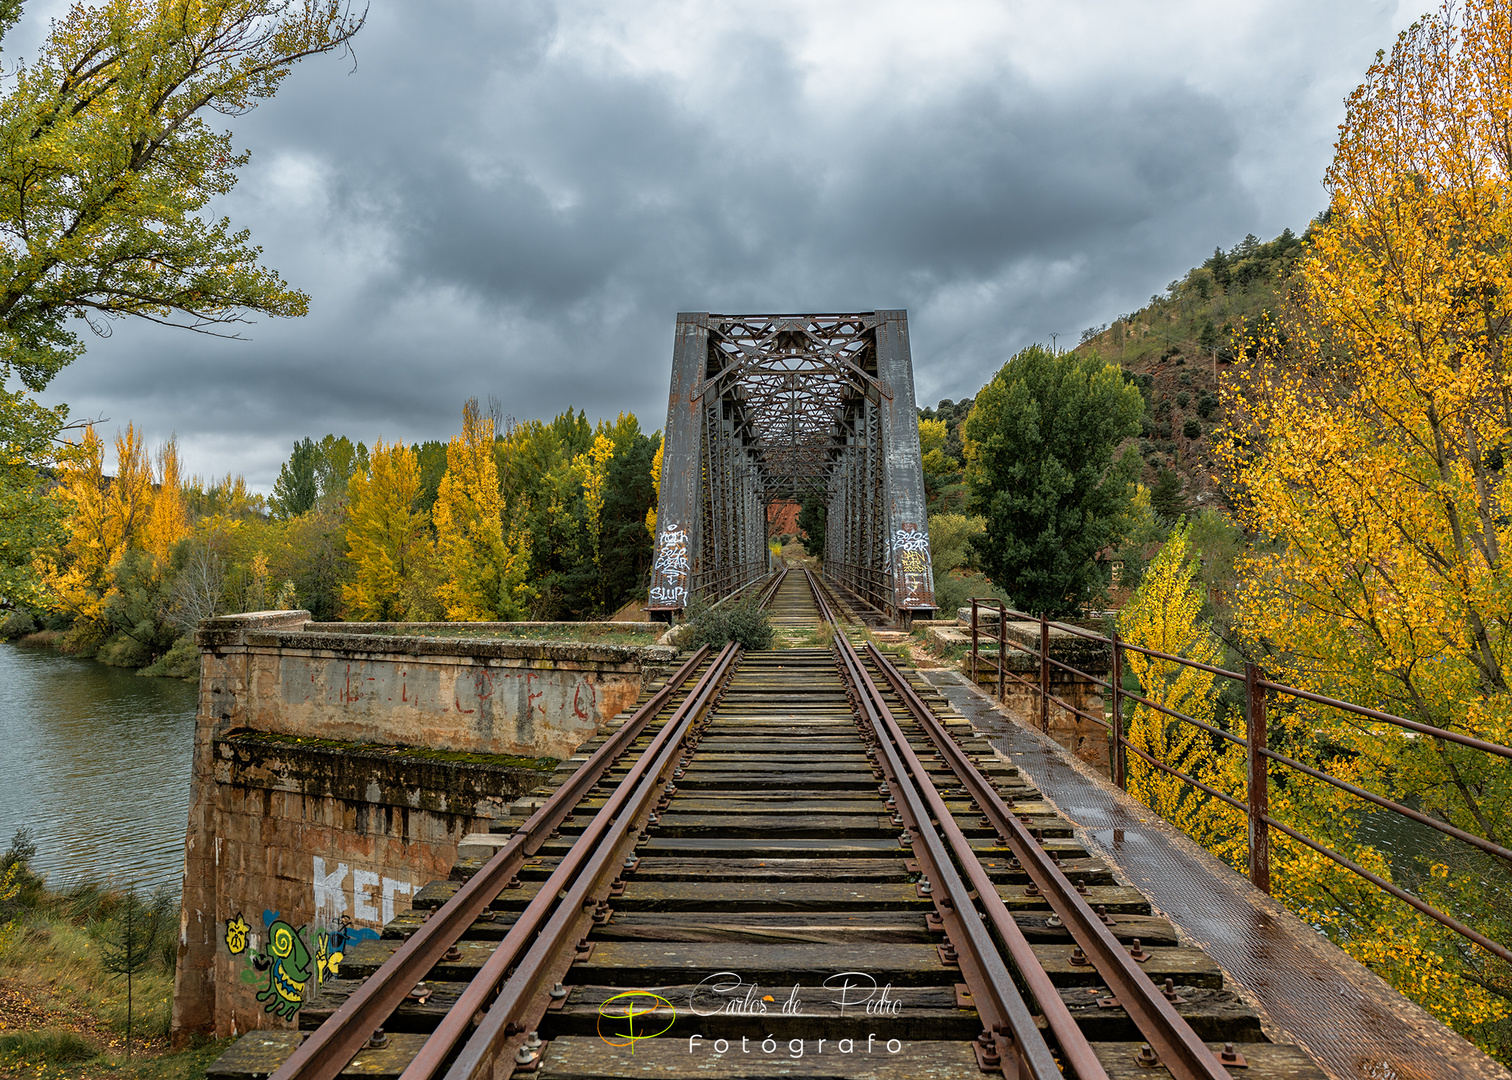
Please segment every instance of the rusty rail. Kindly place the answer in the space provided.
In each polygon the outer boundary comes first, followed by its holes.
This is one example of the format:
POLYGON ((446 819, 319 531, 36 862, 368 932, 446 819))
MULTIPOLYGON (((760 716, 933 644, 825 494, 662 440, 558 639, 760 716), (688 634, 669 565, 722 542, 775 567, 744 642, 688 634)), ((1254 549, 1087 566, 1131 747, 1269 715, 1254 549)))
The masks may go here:
MULTIPOLYGON (((908 681, 875 645, 867 645, 870 658, 990 824, 1006 842, 1035 885, 1158 1055, 1161 1064, 1177 1079, 1229 1080, 1228 1070, 1204 1044, 1118 941, 985 777, 939 723, 908 681)), ((1002 922, 991 913, 992 900, 1003 906, 985 873, 976 888, 989 907, 989 916, 1002 933, 1002 922)), ((956 852, 968 869, 981 867, 962 836, 956 852)), ((1017 925, 1003 909, 1008 924, 1017 932, 1017 925)))
POLYGON ((635 868, 634 840, 650 816, 653 796, 674 793, 675 786, 667 782, 675 755, 689 745, 693 727, 717 702, 719 690, 740 656, 739 646, 727 644, 690 695, 680 704, 568 853, 404 1072, 400 1080, 429 1080, 440 1072, 455 1051, 457 1057, 445 1073, 446 1080, 473 1080, 495 1076, 497 1065, 507 1074, 514 1064, 530 1065, 537 1055, 522 1036, 534 1030, 549 1005, 553 979, 559 978, 575 958, 573 943, 585 944, 593 914, 615 888, 608 875, 620 864, 627 875, 635 868))
POLYGON ((1061 1072, 1027 1004, 1014 985, 1013 977, 977 912, 971 889, 975 888, 994 930, 1007 941, 1010 955, 1048 1021, 1064 1057, 1080 1080, 1107 1080, 1107 1074, 1024 937, 974 857, 961 861, 973 883, 963 880, 950 854, 971 849, 852 645, 843 635, 836 635, 837 657, 866 723, 862 729, 874 761, 879 752, 888 787, 905 828, 899 842, 912 850, 919 865, 984 1028, 976 1044, 982 1069, 1002 1069, 1006 1076, 1025 1075, 1041 1080, 1059 1077, 1061 1072))
MULTIPOLYGON (((366 981, 321 1027, 307 1038, 274 1074, 274 1080, 333 1080, 411 992, 501 891, 516 881, 519 869, 602 778, 710 655, 707 646, 697 652, 522 824, 492 859, 395 952, 380 971, 366 981)), ((707 684, 713 666, 694 688, 707 684)))
MULTIPOLYGON (((992 827, 1005 840, 1033 882, 1152 1047, 1161 1063, 1178 1080, 1228 1080, 1230 1073, 1132 959, 990 783, 944 729, 914 689, 880 649, 868 643, 868 656, 992 827)), ((890 786, 908 797, 916 790, 928 807, 920 813, 909 798, 911 832, 918 832, 924 844, 920 862, 949 868, 947 878, 960 882, 940 842, 940 832, 970 881, 979 905, 1040 1007, 1066 1061, 1081 1080, 1093 1080, 1107 1075, 1001 898, 855 650, 843 636, 837 634, 836 647, 887 759, 890 786)), ((996 974, 976 950, 959 950, 962 971, 990 1030, 991 1021, 976 986, 996 974)), ((963 909, 953 891, 941 906, 942 919, 953 911, 972 911, 970 898, 963 909)), ((963 920, 967 936, 982 928, 978 919, 963 920)), ((1002 989, 994 987, 993 1003, 1001 1001, 1002 989)), ((1020 1037, 1014 1048, 1022 1054, 1024 1045, 1020 1037)))

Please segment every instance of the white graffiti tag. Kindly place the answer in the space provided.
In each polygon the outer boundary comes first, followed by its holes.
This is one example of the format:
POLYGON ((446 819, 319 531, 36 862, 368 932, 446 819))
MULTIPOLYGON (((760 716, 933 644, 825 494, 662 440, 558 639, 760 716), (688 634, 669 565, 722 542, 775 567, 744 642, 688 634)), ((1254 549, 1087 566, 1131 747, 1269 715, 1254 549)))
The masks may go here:
POLYGON ((897 580, 900 587, 900 603, 906 605, 933 605, 933 593, 931 581, 929 544, 927 534, 910 527, 896 529, 891 538, 897 580))
POLYGON ((648 600, 652 606, 683 606, 686 602, 688 591, 688 580, 691 568, 688 553, 688 531, 675 524, 670 524, 663 529, 658 539, 657 554, 653 564, 653 582, 648 600))

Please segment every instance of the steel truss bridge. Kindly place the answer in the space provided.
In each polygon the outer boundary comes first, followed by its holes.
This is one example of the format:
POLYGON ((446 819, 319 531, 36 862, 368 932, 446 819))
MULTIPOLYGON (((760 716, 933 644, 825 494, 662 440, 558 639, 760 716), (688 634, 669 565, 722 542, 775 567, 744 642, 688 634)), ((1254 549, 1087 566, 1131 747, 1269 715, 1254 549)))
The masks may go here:
POLYGON ((770 505, 819 497, 827 508, 823 574, 898 623, 935 608, 906 311, 882 310, 858 313, 770 315, 679 314, 677 322, 662 467, 649 610, 678 613, 695 597, 717 602, 769 572, 767 524, 770 505))

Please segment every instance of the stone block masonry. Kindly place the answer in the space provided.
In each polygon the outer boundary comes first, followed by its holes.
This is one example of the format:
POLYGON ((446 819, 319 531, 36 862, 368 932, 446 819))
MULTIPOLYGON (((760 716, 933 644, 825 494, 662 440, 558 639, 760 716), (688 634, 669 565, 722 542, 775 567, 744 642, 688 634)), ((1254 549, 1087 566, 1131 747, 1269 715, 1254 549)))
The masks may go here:
MULTIPOLYGON (((1078 670, 1074 674, 1052 663, 1049 674, 1050 694, 1091 716, 1105 718, 1105 688, 1091 679, 1108 679, 1111 667, 1111 652, 1105 644, 1071 633, 1053 622, 1049 628, 1050 659, 1078 670)), ((1033 651, 1027 652, 1009 645, 1006 651, 1004 689, 1006 710, 1029 727, 1038 729, 1040 720, 1039 663, 1039 623, 1009 620, 1005 632, 1009 640, 1033 651)), ((1052 701, 1049 710, 1049 736, 1079 759, 1106 772, 1109 766, 1111 740, 1107 729, 1052 701)), ((973 673, 970 655, 961 660, 963 674, 994 694, 998 678, 996 656, 984 655, 973 673)), ((990 623, 979 614, 979 648, 996 651, 997 624, 995 616, 990 623)), ((963 627, 952 628, 960 637, 940 638, 946 645, 970 645, 970 622, 963 627)))
POLYGON ((674 659, 669 648, 500 639, 508 624, 457 624, 461 637, 410 632, 433 627, 315 625, 303 611, 256 613, 205 620, 197 634, 201 671, 173 1022, 176 1040, 197 1033, 221 1037, 259 1027, 287 1027, 340 969, 343 953, 407 907, 417 885, 448 873, 464 835, 485 830, 611 717, 633 705, 647 676, 674 659))

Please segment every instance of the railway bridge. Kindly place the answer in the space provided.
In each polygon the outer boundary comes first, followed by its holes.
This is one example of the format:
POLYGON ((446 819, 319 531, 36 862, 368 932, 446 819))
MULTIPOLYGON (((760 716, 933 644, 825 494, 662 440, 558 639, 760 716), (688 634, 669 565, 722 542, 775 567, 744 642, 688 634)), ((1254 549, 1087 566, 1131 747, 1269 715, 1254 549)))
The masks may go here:
MULTIPOLYGON (((415 889, 410 904, 337 959, 311 954, 288 919, 268 927, 267 1011, 293 1019, 244 1034, 206 1073, 225 1080, 354 1076, 478 1080, 485 1077, 937 1077, 1365 1080, 1512 1075, 1359 967, 1252 884, 1177 834, 954 670, 921 671, 879 647, 861 615, 903 623, 933 607, 906 322, 902 311, 858 315, 679 316, 658 518, 652 608, 675 614, 694 600, 750 597, 770 611, 782 648, 746 652, 736 643, 684 653, 505 815, 463 841, 451 868, 415 889), (777 500, 820 499, 829 513, 823 567, 772 566, 765 551, 766 506, 777 500)), ((1252 777, 1267 782, 1263 690, 1285 691, 1251 674, 1252 777)), ((1276 823, 1251 801, 1251 862, 1276 823)), ((1011 612, 1000 611, 994 627, 1001 699, 1011 612)), ((1051 657, 1042 632, 1038 661, 1047 708, 1051 657)), ((246 923, 227 925, 228 947, 246 946, 246 923)), ((1113 679, 1110 715, 1118 716, 1121 682, 1113 679)))
POLYGON ((677 319, 649 608, 656 612, 678 613, 696 596, 712 603, 745 587, 771 570, 767 548, 767 510, 774 502, 815 500, 824 507, 826 524, 823 574, 901 626, 935 608, 907 319, 904 310, 881 310, 867 313, 734 316, 684 312, 677 319))

